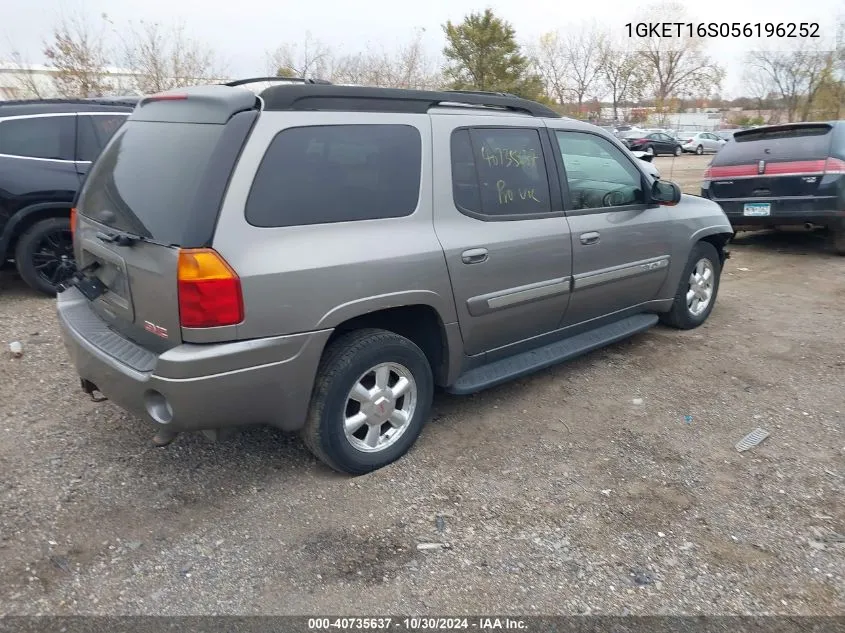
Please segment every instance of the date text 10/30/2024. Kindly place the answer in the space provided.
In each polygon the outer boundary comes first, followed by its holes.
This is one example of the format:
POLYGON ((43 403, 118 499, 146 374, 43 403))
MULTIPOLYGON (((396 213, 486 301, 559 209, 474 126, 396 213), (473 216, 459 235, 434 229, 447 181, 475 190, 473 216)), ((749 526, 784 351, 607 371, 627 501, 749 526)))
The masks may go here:
POLYGON ((814 22, 804 22, 800 23, 788 22, 757 22, 751 23, 729 22, 694 23, 688 22, 637 22, 624 24, 628 37, 647 38, 657 37, 666 39, 687 37, 736 38, 744 37, 769 38, 821 38, 819 24, 814 22))
POLYGON ((455 618, 420 617, 405 617, 401 618, 381 617, 365 618, 357 617, 347 618, 308 618, 308 629, 316 631, 325 630, 354 631, 400 630, 421 631, 469 630, 486 631, 508 630, 525 631, 527 627, 525 621, 517 618, 484 617, 472 618, 461 617, 455 618))

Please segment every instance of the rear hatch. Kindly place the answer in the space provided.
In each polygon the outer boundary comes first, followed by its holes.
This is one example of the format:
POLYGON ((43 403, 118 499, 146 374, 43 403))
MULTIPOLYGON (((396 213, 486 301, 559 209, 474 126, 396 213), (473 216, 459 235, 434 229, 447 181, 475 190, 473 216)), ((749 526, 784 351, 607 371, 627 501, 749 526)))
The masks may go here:
POLYGON ((819 189, 829 156, 834 130, 832 125, 825 123, 803 123, 752 129, 736 132, 732 140, 720 150, 705 173, 704 191, 707 196, 716 201, 747 200, 758 200, 813 197, 819 194, 819 189))
POLYGON ((140 345, 161 352, 182 342, 177 276, 180 249, 206 247, 210 242, 228 179, 257 113, 255 96, 244 89, 218 86, 192 89, 145 98, 104 149, 93 166, 77 199, 74 244, 77 265, 85 277, 79 289, 89 280, 94 286, 86 285, 93 310, 114 329, 140 345))

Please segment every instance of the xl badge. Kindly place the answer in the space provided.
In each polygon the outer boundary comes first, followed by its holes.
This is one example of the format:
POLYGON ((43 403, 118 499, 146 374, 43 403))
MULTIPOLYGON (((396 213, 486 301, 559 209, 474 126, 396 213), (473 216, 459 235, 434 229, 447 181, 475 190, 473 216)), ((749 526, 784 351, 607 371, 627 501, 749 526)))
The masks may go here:
POLYGON ((144 321, 144 329, 162 338, 167 339, 168 337, 168 332, 166 328, 157 325, 149 321, 144 321))

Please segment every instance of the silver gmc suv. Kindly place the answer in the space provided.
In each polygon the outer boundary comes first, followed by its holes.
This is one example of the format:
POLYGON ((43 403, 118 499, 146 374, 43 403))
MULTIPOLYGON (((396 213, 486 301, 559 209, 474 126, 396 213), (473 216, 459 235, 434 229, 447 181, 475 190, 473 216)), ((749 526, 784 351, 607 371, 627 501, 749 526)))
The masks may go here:
POLYGON ((79 271, 57 299, 63 336, 87 393, 98 392, 168 432, 203 430, 212 435, 227 427, 263 424, 301 433, 308 447, 330 467, 352 474, 366 473, 398 459, 415 442, 428 418, 435 388, 466 395, 539 370, 664 323, 685 330, 702 324, 713 308, 732 227, 717 203, 681 194, 677 184, 655 179, 613 136, 594 126, 560 116, 543 105, 504 94, 395 90, 309 83, 271 85, 258 92, 239 85, 215 85, 168 92, 144 98, 98 157, 79 195, 73 219, 75 254, 79 271))

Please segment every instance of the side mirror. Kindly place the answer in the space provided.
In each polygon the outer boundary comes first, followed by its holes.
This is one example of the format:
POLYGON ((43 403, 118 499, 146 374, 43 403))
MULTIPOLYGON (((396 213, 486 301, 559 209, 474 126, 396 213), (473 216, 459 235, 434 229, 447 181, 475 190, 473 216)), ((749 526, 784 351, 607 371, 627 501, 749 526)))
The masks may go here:
POLYGON ((662 180, 657 180, 652 184, 651 197, 651 201, 655 203, 666 205, 675 205, 679 203, 681 199, 681 191, 679 186, 673 182, 662 180))

